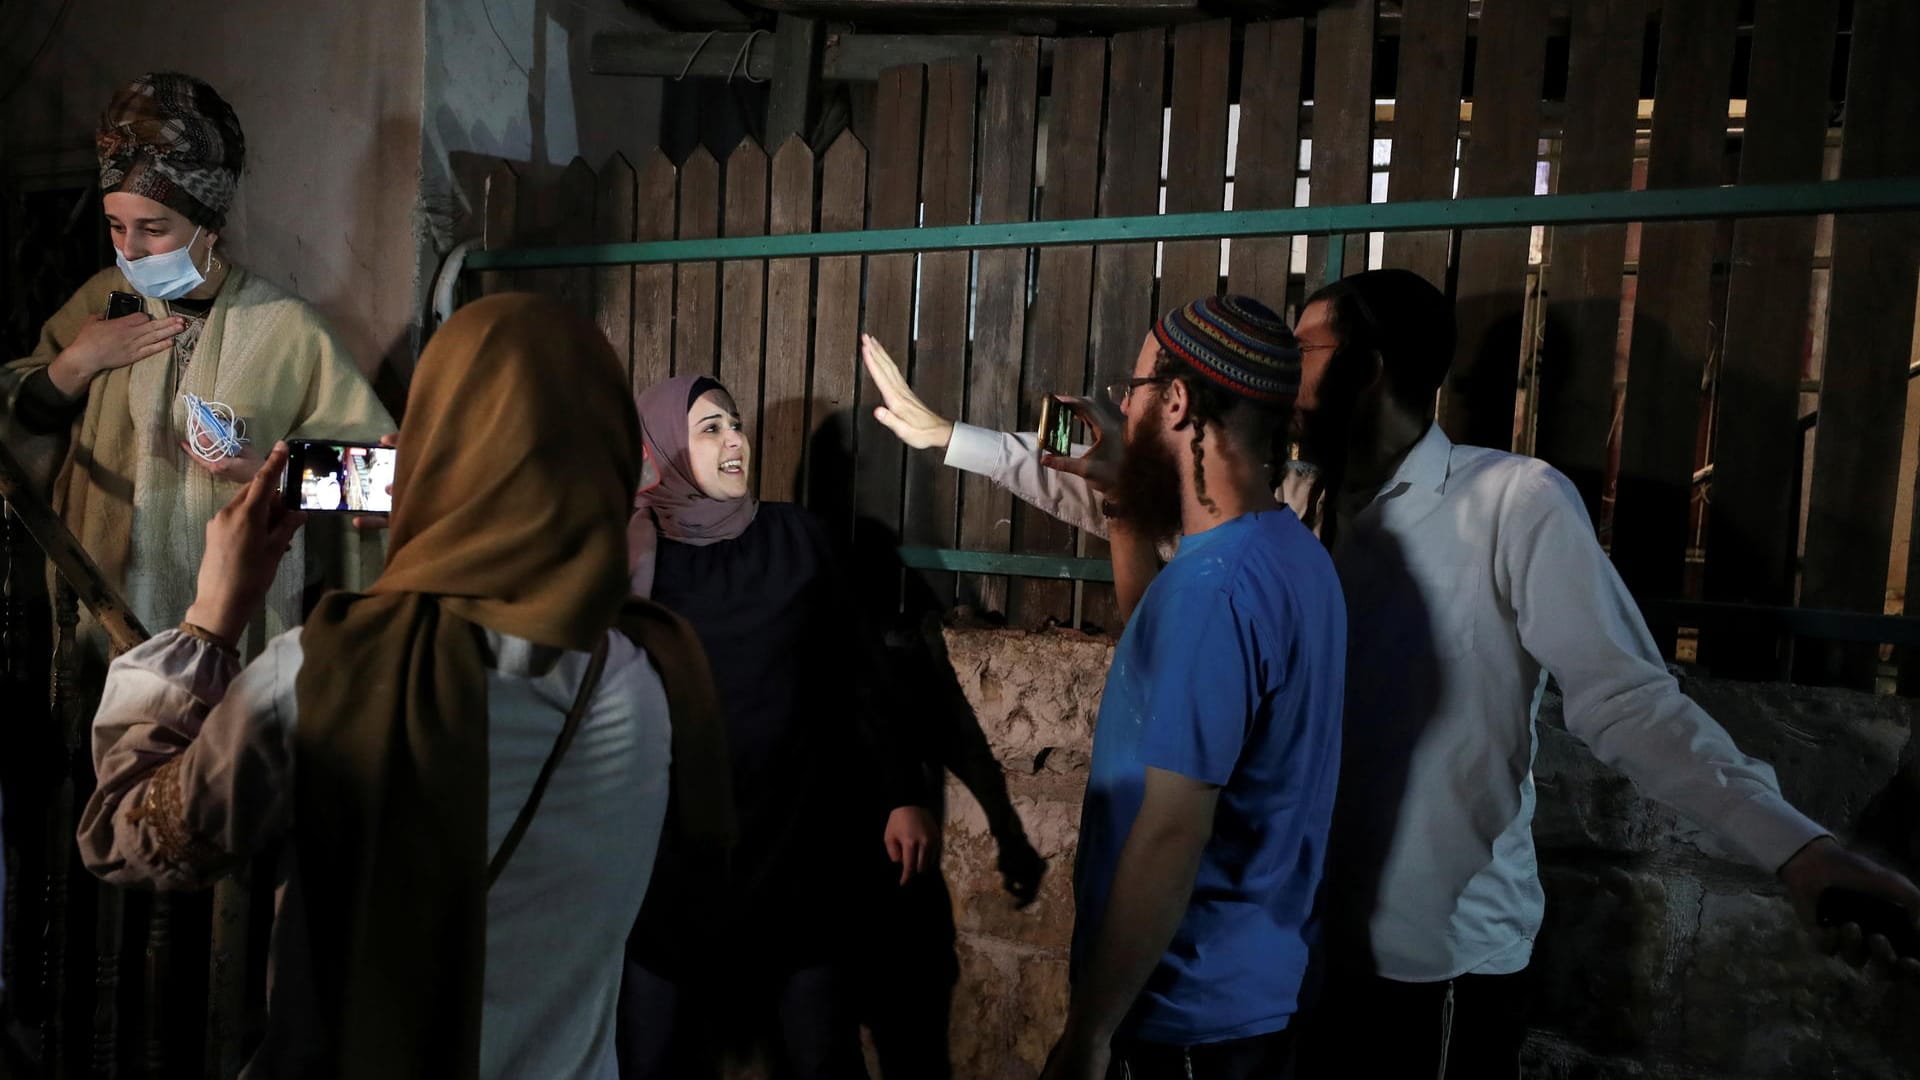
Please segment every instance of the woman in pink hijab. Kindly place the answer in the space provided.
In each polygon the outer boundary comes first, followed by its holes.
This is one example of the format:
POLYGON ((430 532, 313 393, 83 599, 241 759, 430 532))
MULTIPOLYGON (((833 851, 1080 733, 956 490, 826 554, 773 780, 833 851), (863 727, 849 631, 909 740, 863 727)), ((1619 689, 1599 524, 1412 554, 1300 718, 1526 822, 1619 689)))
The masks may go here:
POLYGON ((865 879, 880 845, 901 868, 901 882, 928 868, 936 846, 930 780, 892 732, 893 712, 870 687, 882 682, 878 642, 857 625, 836 546, 824 524, 802 506, 756 500, 751 443, 730 393, 712 378, 685 376, 653 386, 638 397, 646 448, 659 479, 639 494, 628 530, 633 591, 668 606, 692 623, 710 657, 727 727, 740 834, 728 881, 720 888, 698 887, 679 867, 671 843, 663 843, 644 908, 628 946, 619 1038, 622 1080, 718 1076, 716 1035, 755 1003, 772 1005, 788 1075, 808 1079, 865 1078, 846 967, 852 951, 852 882, 865 879))

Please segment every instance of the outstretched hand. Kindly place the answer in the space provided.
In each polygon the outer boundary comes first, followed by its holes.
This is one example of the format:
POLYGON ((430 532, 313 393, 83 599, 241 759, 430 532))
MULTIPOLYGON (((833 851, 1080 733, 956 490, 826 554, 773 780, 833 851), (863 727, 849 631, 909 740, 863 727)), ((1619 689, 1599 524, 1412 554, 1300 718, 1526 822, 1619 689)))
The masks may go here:
POLYGON ((862 354, 865 366, 881 393, 884 403, 874 410, 875 418, 905 444, 914 449, 943 449, 950 443, 954 428, 952 420, 942 417, 930 409, 911 389, 897 364, 872 335, 862 335, 862 354))

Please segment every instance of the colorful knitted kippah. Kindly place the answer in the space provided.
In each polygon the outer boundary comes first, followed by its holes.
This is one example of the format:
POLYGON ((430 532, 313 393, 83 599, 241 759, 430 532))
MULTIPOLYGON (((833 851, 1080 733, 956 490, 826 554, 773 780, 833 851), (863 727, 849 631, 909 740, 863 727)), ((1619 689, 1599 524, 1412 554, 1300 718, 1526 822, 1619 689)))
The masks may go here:
POLYGON ((1300 353, 1290 330, 1278 314, 1256 300, 1242 296, 1208 296, 1167 312, 1155 325, 1154 334, 1161 346, 1230 392, 1259 402, 1280 403, 1291 401, 1298 391, 1300 376, 1300 353))

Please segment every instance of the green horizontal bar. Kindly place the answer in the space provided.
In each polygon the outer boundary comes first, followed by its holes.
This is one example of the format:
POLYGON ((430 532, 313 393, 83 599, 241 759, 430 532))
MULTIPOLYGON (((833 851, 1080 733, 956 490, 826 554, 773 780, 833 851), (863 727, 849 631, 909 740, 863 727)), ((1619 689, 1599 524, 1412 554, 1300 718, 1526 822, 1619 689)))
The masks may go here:
POLYGON ((1114 581, 1111 566, 1106 560, 1056 556, 916 547, 902 547, 897 550, 902 563, 909 568, 1037 578, 1106 582, 1114 581))
POLYGON ((464 262, 467 271, 553 269, 752 259, 862 255, 1290 235, 1745 218, 1920 209, 1920 177, 1560 195, 1485 198, 1083 219, 1076 220, 526 248, 472 252, 464 262))
MULTIPOLYGON (((1676 600, 1647 600, 1640 603, 1644 614, 1654 619, 1707 628, 1731 624, 1805 638, 1920 647, 1920 616, 1898 616, 1830 610, 1676 600)), ((897 551, 903 565, 915 569, 1081 581, 1112 582, 1112 566, 1105 560, 1058 556, 901 546, 897 551)))
POLYGON ((1760 630, 1791 636, 1824 640, 1884 644, 1909 647, 1920 646, 1920 617, 1853 612, 1827 609, 1792 608, 1719 602, 1668 600, 1650 600, 1641 602, 1643 613, 1660 621, 1704 628, 1733 625, 1745 630, 1760 630))

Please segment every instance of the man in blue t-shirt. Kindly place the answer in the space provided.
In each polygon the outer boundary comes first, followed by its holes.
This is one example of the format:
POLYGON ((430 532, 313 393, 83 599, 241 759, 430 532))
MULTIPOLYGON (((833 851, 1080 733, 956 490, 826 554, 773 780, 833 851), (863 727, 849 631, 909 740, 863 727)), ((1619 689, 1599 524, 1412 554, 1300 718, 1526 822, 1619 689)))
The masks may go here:
MULTIPOLYGON (((1124 412, 1124 449, 1106 489, 1116 574, 1124 583, 1155 574, 1159 545, 1180 536, 1178 555, 1153 579, 1130 618, 1106 684, 1083 813, 1075 885, 1074 982, 1068 1022, 1048 1064, 1045 1079, 1228 1080, 1276 1075, 1287 1058, 1290 1023, 1314 934, 1313 900, 1319 884, 1337 775, 1346 637, 1344 602, 1332 563, 1313 535, 1273 494, 1301 363, 1292 336, 1277 314, 1245 297, 1208 297, 1164 315, 1144 344, 1131 379, 1109 390, 1124 412)), ((1096 447, 1089 458, 1048 462, 1085 475, 1112 456, 1096 447)))

